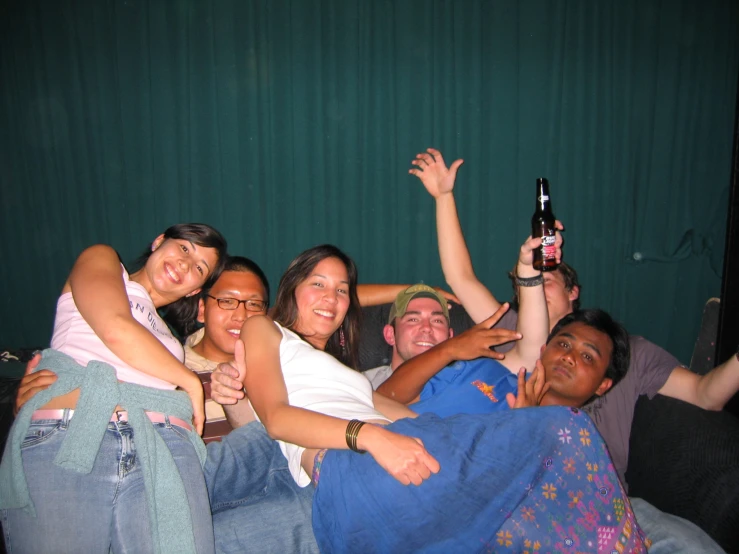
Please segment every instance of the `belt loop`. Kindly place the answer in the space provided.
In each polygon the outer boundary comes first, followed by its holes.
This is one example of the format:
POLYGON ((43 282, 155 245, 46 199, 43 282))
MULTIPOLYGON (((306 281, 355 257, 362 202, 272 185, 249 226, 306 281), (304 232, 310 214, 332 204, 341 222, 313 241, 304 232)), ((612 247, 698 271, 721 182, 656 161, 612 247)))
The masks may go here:
POLYGON ((70 408, 65 408, 62 413, 61 424, 62 428, 66 429, 68 426, 73 413, 73 410, 69 409, 70 408))
POLYGON ((171 425, 170 419, 168 414, 164 414, 164 416, 166 427, 171 429, 172 427, 172 423, 171 425))

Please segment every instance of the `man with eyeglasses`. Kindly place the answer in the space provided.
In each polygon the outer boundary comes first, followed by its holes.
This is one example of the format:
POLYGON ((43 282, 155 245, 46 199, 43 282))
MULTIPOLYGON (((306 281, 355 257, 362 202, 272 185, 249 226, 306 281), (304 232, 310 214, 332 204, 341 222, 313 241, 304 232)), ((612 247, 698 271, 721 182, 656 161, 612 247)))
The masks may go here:
POLYGON ((239 337, 243 321, 254 315, 264 315, 267 311, 269 295, 269 287, 267 279, 260 267, 250 259, 238 256, 230 256, 220 277, 209 290, 203 291, 199 303, 197 319, 204 326, 188 337, 185 343, 185 359, 184 364, 199 375, 204 386, 206 399, 206 420, 202 439, 207 443, 221 438, 232 430, 221 405, 210 398, 210 376, 219 364, 233 360, 235 344, 239 337))

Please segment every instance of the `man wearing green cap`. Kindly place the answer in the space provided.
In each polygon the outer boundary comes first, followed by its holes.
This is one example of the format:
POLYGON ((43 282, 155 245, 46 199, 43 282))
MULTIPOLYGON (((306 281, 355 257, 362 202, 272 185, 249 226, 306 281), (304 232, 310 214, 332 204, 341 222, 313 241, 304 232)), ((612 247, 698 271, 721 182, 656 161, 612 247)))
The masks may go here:
POLYGON ((400 292, 391 307, 387 325, 383 328, 383 335, 387 343, 393 347, 390 364, 367 370, 364 374, 376 389, 388 378, 396 368, 406 361, 453 336, 453 332, 451 328, 447 303, 443 296, 431 287, 423 284, 416 284, 400 292))

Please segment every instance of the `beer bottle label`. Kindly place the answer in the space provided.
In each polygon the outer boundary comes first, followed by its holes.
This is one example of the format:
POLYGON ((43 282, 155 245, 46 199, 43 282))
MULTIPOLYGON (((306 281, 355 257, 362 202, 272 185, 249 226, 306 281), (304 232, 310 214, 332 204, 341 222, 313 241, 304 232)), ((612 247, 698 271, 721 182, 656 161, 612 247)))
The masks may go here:
POLYGON ((550 235, 546 235, 542 237, 542 243, 541 247, 542 253, 542 257, 544 260, 555 259, 556 255, 555 253, 556 249, 555 244, 556 238, 554 234, 550 235))

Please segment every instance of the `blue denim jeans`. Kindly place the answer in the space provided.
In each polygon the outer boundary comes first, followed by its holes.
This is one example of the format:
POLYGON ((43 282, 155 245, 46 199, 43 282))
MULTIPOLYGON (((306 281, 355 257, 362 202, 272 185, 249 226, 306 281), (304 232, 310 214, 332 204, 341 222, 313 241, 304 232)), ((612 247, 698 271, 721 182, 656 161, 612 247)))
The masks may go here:
POLYGON ((686 519, 661 511, 642 499, 630 497, 630 502, 638 524, 653 543, 649 550, 649 554, 725 554, 724 550, 706 533, 696 525, 686 519))
POLYGON ((314 537, 311 524, 313 487, 299 488, 290 474, 286 460, 276 441, 272 440, 261 423, 253 422, 231 432, 220 441, 207 444, 208 454, 204 471, 212 508, 216 551, 220 553, 295 553, 318 554, 319 550, 314 537))
MULTIPOLYGON (((66 419, 33 421, 22 446, 22 459, 31 497, 38 515, 34 518, 21 510, 3 510, 2 522, 7 553, 54 553, 81 552, 93 554, 153 552, 150 522, 141 464, 137 460, 133 430, 127 422, 109 423, 91 473, 85 474, 59 467, 53 461, 66 434, 68 423, 66 419)), ((154 425, 172 453, 186 489, 198 553, 214 552, 214 541, 207 492, 200 464, 193 446, 178 427, 163 423, 154 425)))

